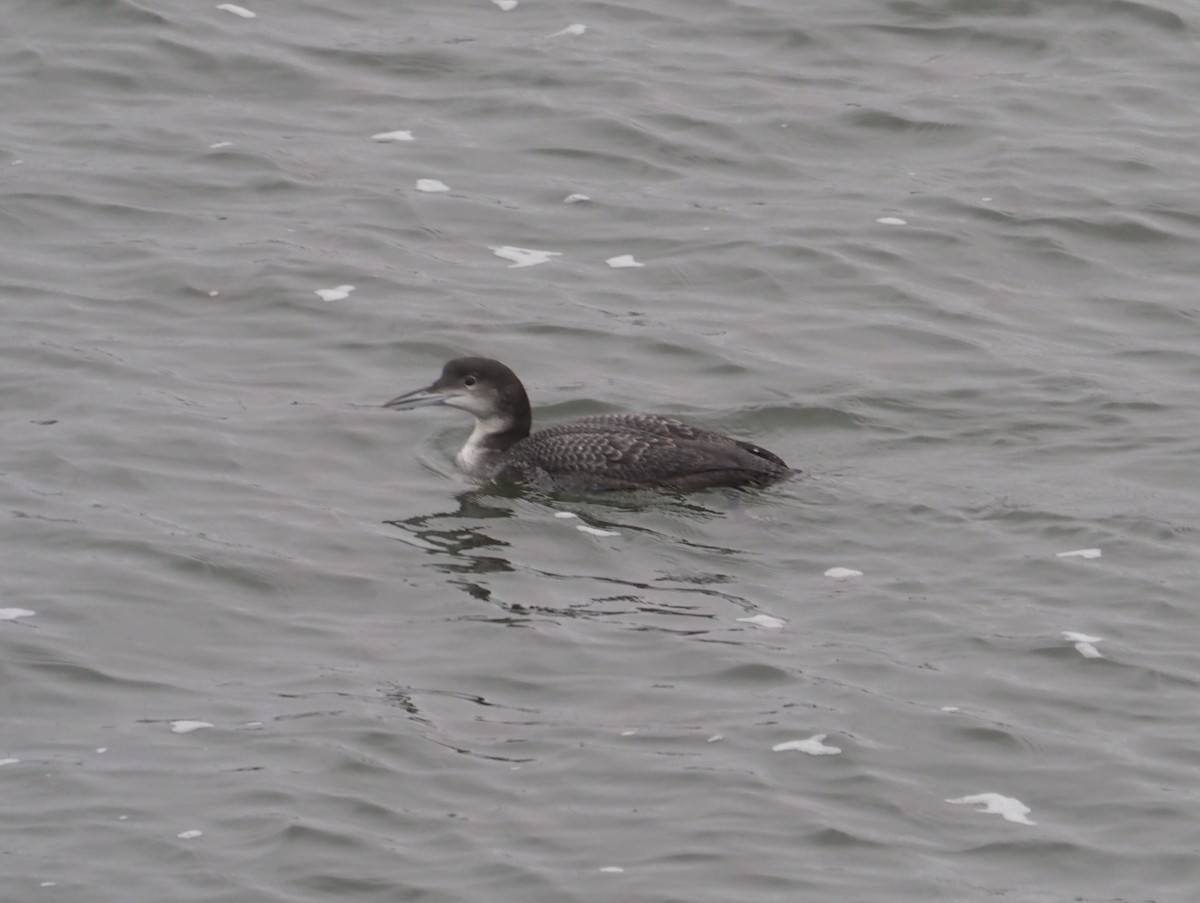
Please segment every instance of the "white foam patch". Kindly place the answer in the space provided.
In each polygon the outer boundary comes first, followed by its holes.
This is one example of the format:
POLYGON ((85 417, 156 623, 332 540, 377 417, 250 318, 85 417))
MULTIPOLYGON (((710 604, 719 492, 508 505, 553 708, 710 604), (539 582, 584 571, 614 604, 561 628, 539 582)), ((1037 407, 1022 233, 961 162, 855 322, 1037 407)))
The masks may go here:
POLYGON ((949 713, 953 713, 961 711, 960 707, 956 706, 944 706, 940 708, 940 711, 949 713))
POLYGON ((208 296, 211 297, 216 297, 220 294, 218 290, 212 290, 208 292, 208 296))
POLYGON ((351 285, 340 285, 333 288, 315 290, 315 293, 325 301, 330 302, 342 300, 346 299, 355 290, 355 286, 351 285))
POLYGON ((578 193, 573 193, 563 198, 563 203, 570 204, 591 201, 590 197, 586 195, 578 193))
POLYGON ((181 839, 193 839, 202 836, 203 831, 194 829, 192 830, 183 831, 176 836, 181 839))
POLYGON ((875 221, 880 224, 900 226, 907 225, 907 221, 898 217, 880 217, 875 221))
POLYGON ((383 143, 402 142, 407 142, 415 140, 411 131, 407 130, 397 130, 376 134, 371 136, 372 140, 383 143))
POLYGON ((1063 558, 1074 558, 1097 559, 1102 557, 1102 550, 1098 548, 1088 548, 1056 553, 1056 557, 1063 558))
POLYGON ((555 512, 554 517, 561 519, 578 519, 578 515, 571 512, 567 512, 555 512))
POLYGON ((824 576, 836 579, 846 579, 859 577, 863 576, 863 572, 859 570, 842 567, 832 567, 824 572, 824 576))
POLYGON ((512 261, 509 268, 518 268, 538 265, 546 263, 554 257, 562 256, 560 252, 554 252, 510 246, 488 246, 495 256, 512 261))
POLYGON ((806 739, 783 742, 772 747, 774 752, 787 751, 797 751, 816 756, 841 754, 842 748, 830 745, 826 745, 823 741, 827 738, 827 734, 818 734, 806 739))
POLYGON ((626 730, 621 732, 620 736, 633 736, 638 732, 634 729, 629 729, 631 730, 626 730))
POLYGON ((416 182, 416 190, 423 192, 446 192, 450 190, 449 186, 439 180, 433 179, 418 179, 416 182))
POLYGON ((19 618, 35 616, 36 612, 21 608, 0 608, 0 621, 7 620, 14 620, 19 618))
POLYGON ((718 742, 724 739, 722 734, 715 734, 707 738, 706 743, 713 743, 718 742))
POLYGON ((1007 797, 995 792, 987 792, 954 799, 946 799, 946 803, 968 805, 980 805, 984 808, 975 811, 985 814, 998 814, 1007 821, 1029 825, 1037 824, 1027 817, 1032 810, 1016 798, 1007 797))
POLYGON ((563 29, 550 35, 551 37, 564 36, 579 36, 584 34, 588 28, 583 24, 572 24, 563 29))
POLYGON ((982 197, 981 200, 983 202, 990 202, 994 199, 991 197, 982 197))
POLYGON ((103 754, 107 752, 107 748, 105 747, 100 747, 95 750, 97 754, 103 754))
POLYGON ((19 763, 20 759, 12 757, 0 759, 0 766, 15 764, 19 763))
POLYGON ((510 11, 514 9, 518 6, 518 0, 493 0, 491 1, 503 11, 510 11))
POLYGON ((778 618, 763 613, 758 615, 735 619, 739 622, 747 623, 767 629, 780 629, 784 627, 786 622, 778 618))
POLYGON ((603 873, 624 873, 625 869, 621 867, 617 866, 606 866, 600 868, 599 871, 603 873))
POLYGON ((577 525, 576 530, 595 536, 606 537, 620 536, 619 532, 601 529, 587 525, 577 525))
POLYGON ((1083 657, 1091 659, 1104 658, 1094 644, 1104 641, 1103 637, 1090 636, 1082 633, 1068 631, 1064 631, 1060 633, 1065 640, 1074 643, 1076 649, 1083 657))
POLYGON ((646 265, 636 260, 632 255, 621 255, 607 259, 606 262, 611 268, 638 268, 643 267, 646 265))
POLYGON ((233 142, 227 141, 221 141, 209 145, 209 149, 220 149, 233 146, 233 142))
POLYGON ((180 734, 185 734, 208 728, 213 728, 214 724, 205 721, 185 720, 178 720, 170 722, 172 732, 180 734))
POLYGON ((256 18, 257 14, 241 6, 226 3, 228 4, 221 4, 216 7, 218 10, 225 11, 243 18, 250 19, 256 18))
POLYGON ((39 887, 52 887, 57 886, 57 882, 51 881, 45 881, 40 883, 39 887))

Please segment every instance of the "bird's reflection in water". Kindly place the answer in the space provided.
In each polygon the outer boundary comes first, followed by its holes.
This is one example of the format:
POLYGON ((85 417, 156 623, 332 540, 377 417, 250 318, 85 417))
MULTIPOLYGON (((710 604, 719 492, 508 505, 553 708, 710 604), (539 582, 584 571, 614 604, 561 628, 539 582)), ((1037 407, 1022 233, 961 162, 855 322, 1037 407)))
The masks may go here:
POLYGON ((458 495, 458 509, 418 515, 399 520, 389 520, 384 523, 408 534, 400 539, 412 546, 449 559, 438 562, 435 566, 449 573, 482 573, 513 570, 511 564, 503 557, 478 554, 478 550, 507 547, 508 543, 488 535, 484 529, 484 523, 488 520, 513 518, 514 512, 509 508, 488 503, 481 492, 471 491, 458 495))
POLYGON ((399 531, 398 540, 430 554, 429 566, 454 577, 448 581, 475 599, 497 606, 504 613, 486 620, 517 626, 539 618, 621 618, 636 615, 635 629, 706 635, 727 618, 729 605, 739 613, 757 613, 756 605, 730 591, 731 575, 711 570, 678 572, 637 580, 614 569, 603 573, 564 573, 514 563, 505 551, 511 544, 495 535, 502 527, 501 522, 526 516, 531 507, 573 515, 567 522, 615 532, 638 541, 658 541, 703 552, 706 559, 719 562, 727 556, 740 556, 742 550, 703 544, 677 535, 667 535, 653 529, 631 516, 652 509, 676 519, 704 521, 727 516, 731 512, 706 506, 694 496, 631 494, 566 498, 562 494, 548 495, 516 485, 491 485, 456 495, 457 508, 384 522, 399 531), (542 581, 578 583, 579 592, 552 593, 556 604, 534 603, 525 592, 521 602, 495 597, 490 576, 521 572, 542 581))
POLYGON ((532 755, 520 756, 501 750, 523 742, 529 727, 554 723, 538 709, 496 701, 477 694, 448 689, 410 686, 383 687, 384 702, 405 711, 411 720, 419 725, 426 740, 457 753, 486 760, 517 764, 537 761, 532 755), (485 739, 474 735, 470 728, 484 723, 495 732, 485 739))
POLYGON ((489 535, 485 527, 488 521, 515 517, 511 506, 492 502, 518 496, 516 491, 500 493, 493 491, 471 490, 457 495, 458 509, 418 515, 398 520, 387 520, 385 524, 403 532, 400 541, 428 552, 436 558, 430 565, 440 571, 461 576, 451 582, 474 598, 491 602, 492 592, 481 583, 466 576, 511 572, 515 569, 509 559, 494 551, 508 547, 507 542, 489 535))

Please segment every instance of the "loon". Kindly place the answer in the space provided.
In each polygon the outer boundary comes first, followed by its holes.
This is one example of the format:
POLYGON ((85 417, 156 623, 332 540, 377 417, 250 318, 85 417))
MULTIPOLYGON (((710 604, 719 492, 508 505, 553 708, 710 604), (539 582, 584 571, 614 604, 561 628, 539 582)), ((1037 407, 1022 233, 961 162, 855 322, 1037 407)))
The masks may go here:
POLYGON ((778 456, 758 446, 711 431, 699 429, 675 419, 651 414, 600 414, 561 423, 531 434, 531 406, 524 386, 513 371, 497 360, 466 356, 446 362, 440 377, 430 386, 408 392, 386 402, 384 408, 403 410, 441 404, 467 411, 475 416, 474 430, 457 455, 457 463, 471 476, 492 480, 513 479, 539 488, 589 492, 596 491, 654 489, 693 490, 714 487, 738 487, 762 485, 786 478, 795 472, 778 456))

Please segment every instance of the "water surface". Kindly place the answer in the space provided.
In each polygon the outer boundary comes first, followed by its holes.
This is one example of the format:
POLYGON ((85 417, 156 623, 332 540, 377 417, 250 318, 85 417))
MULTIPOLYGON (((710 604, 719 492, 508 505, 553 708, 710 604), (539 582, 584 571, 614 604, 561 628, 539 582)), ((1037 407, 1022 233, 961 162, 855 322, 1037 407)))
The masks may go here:
POLYGON ((38 0, 15 6, 0 63, 5 128, 0 144, 3 568, 0 632, 1 896, 14 901, 637 900, 1192 901, 1197 883, 1197 466, 1200 407, 1195 252, 1200 235, 1196 10, 1180 2, 597 2, 251 3, 255 17, 170 0, 38 0), (452 411, 388 412, 378 406, 465 352, 504 359, 526 379, 542 423, 599 411, 664 411, 762 443, 805 473, 760 493, 560 499, 473 486, 452 465, 469 423, 452 411), (546 252, 543 263, 519 267, 495 248, 546 252))

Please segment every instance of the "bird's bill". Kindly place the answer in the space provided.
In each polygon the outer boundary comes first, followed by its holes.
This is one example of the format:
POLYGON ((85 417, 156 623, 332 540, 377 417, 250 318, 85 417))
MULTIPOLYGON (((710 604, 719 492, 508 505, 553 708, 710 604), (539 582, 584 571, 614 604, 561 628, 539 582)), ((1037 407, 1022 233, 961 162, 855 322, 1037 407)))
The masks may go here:
POLYGON ((447 402, 447 396, 436 391, 431 387, 414 390, 398 396, 386 402, 382 407, 398 410, 409 410, 427 406, 442 405, 447 402))

